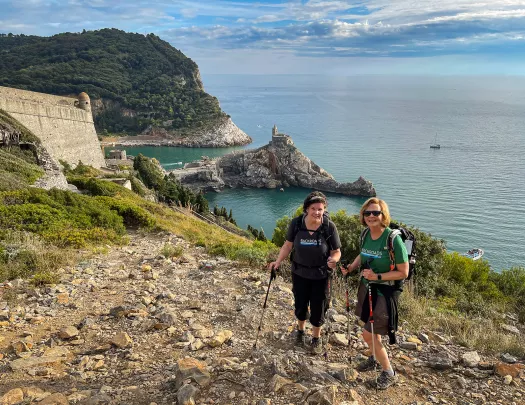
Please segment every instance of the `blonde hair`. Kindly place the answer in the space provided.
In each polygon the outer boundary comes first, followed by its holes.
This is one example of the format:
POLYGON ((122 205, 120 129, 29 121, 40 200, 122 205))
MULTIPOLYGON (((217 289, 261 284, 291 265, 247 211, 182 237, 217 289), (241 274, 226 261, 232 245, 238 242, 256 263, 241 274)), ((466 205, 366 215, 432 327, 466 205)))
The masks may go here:
POLYGON ((384 200, 379 199, 375 197, 372 197, 365 202, 362 206, 360 210, 359 217, 361 224, 366 227, 367 225, 364 218, 364 213, 371 204, 376 204, 380 206, 382 213, 381 218, 381 222, 384 227, 388 227, 390 225, 391 219, 388 206, 384 200))

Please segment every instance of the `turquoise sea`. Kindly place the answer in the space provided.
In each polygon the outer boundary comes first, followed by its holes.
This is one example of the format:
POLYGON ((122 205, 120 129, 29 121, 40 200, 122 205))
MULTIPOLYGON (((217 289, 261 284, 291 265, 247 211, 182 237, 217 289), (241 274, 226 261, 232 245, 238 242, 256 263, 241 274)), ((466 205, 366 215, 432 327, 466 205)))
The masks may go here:
MULTIPOLYGON (((379 197, 388 201, 393 217, 446 240, 448 249, 461 252, 476 247, 485 249, 485 257, 496 270, 516 266, 525 266, 525 156, 525 78, 511 77, 418 77, 360 76, 356 77, 203 75, 205 90, 218 98, 224 111, 231 115, 234 122, 255 140, 250 149, 270 142, 272 124, 278 125, 279 131, 291 135, 297 147, 312 160, 332 174, 339 181, 354 181, 361 175, 373 182, 379 197), (441 149, 429 149, 436 136, 441 149)), ((227 190, 206 195, 211 203, 231 208, 239 225, 263 228, 267 236, 271 236, 277 218, 290 214, 299 206, 309 190, 287 189, 282 193, 277 190, 227 190)), ((234 149, 204 149, 139 147, 125 149, 132 155, 139 153, 158 158, 167 170, 179 167, 178 161, 185 163, 205 155, 212 157, 221 155, 234 149)), ((350 213, 356 213, 364 199, 329 195, 329 211, 344 209, 350 213)))

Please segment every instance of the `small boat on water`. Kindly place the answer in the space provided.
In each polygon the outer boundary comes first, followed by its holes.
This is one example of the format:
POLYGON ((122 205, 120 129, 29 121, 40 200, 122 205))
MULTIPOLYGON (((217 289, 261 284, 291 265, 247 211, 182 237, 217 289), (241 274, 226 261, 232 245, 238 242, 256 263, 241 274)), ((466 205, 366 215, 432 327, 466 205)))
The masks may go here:
POLYGON ((437 133, 435 137, 434 143, 430 145, 430 148, 435 149, 440 149, 440 144, 437 143, 437 133))
POLYGON ((477 260, 481 258, 483 256, 484 252, 483 250, 478 248, 473 248, 475 249, 470 249, 470 250, 463 254, 463 256, 467 257, 473 260, 477 260))

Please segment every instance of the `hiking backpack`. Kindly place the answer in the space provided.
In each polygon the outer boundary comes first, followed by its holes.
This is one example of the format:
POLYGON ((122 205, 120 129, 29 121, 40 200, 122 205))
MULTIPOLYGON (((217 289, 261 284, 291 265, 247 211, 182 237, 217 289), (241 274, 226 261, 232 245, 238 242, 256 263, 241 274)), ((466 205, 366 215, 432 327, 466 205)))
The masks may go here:
MULTIPOLYGON (((391 271, 395 269, 395 258, 393 244, 394 238, 399 235, 404 243, 407 250, 409 267, 409 272, 408 277, 404 280, 400 280, 399 287, 401 287, 403 282, 411 279, 416 273, 415 265, 416 261, 416 239, 414 234, 406 228, 402 227, 395 223, 391 223, 389 227, 391 231, 387 239, 387 248, 389 252, 390 263, 390 269, 391 271)), ((364 239, 369 232, 369 228, 365 228, 361 233, 360 240, 360 247, 362 246, 364 239)))

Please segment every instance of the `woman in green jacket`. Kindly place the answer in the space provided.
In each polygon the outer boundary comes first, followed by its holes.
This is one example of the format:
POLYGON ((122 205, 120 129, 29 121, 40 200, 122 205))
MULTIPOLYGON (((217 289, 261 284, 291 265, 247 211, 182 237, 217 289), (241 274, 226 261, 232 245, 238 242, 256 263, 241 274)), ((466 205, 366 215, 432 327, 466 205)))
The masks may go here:
POLYGON ((341 270, 344 275, 357 269, 362 268, 360 284, 358 290, 358 303, 356 307, 356 315, 366 322, 363 331, 363 338, 371 350, 375 348, 375 352, 365 361, 358 365, 358 370, 365 371, 374 369, 379 362, 382 372, 377 381, 377 388, 385 389, 394 384, 397 378, 391 366, 385 346, 381 343, 381 336, 389 334, 389 314, 387 302, 384 295, 379 290, 385 286, 394 284, 394 281, 406 279, 409 273, 409 267, 407 250, 400 236, 396 236, 393 241, 394 259, 394 265, 390 256, 387 244, 391 230, 389 227, 391 219, 388 207, 384 201, 377 198, 370 198, 363 205, 360 211, 360 222, 368 228, 363 239, 360 253, 351 264, 341 270), (367 314, 368 303, 369 283, 378 283, 375 289, 377 295, 374 300, 373 313, 373 330, 367 314))

